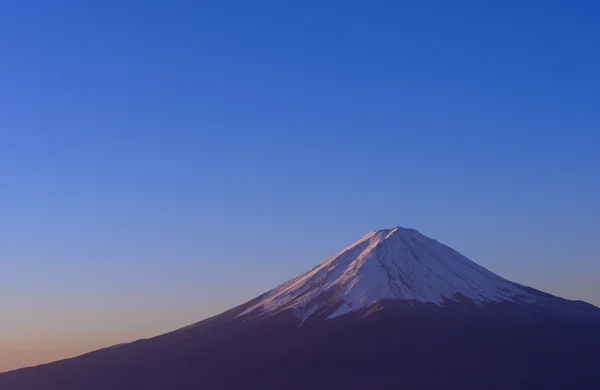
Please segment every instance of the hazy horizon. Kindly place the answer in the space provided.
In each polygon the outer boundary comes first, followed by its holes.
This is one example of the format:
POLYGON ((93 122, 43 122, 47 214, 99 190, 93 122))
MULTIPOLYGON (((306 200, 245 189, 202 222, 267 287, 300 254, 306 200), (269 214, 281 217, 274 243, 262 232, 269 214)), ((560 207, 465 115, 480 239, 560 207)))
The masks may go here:
POLYGON ((0 265, 0 372, 59 359, 180 328, 239 304, 314 266, 371 230, 398 226, 415 228, 503 277, 565 298, 582 300, 600 306, 600 224, 600 142, 598 106, 600 99, 599 4, 501 4, 384 2, 366 7, 357 2, 266 3, 200 4, 151 2, 142 6, 108 0, 99 3, 26 1, 7 4, 0 17, 3 59, 0 63, 0 265))

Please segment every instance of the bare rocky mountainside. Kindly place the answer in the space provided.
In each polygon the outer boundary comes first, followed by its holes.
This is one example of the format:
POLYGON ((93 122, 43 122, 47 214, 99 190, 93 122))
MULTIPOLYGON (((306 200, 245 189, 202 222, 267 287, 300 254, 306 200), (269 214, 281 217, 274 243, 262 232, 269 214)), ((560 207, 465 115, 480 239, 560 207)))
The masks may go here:
POLYGON ((139 390, 254 389, 261 390, 302 389, 600 389, 600 309, 584 302, 566 300, 507 280, 487 270, 448 247, 414 230, 397 227, 389 230, 373 231, 309 271, 290 280, 253 300, 214 317, 164 335, 97 351, 71 359, 0 374, 1 390, 139 390))

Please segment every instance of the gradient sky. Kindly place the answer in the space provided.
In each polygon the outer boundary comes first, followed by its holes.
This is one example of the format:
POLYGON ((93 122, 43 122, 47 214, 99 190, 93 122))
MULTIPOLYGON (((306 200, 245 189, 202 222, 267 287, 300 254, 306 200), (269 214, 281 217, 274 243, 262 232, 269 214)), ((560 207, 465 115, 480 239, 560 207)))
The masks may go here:
POLYGON ((0 371, 47 361, 181 327, 242 302, 317 264, 370 230, 396 226, 413 227, 449 245, 494 272, 551 293, 600 305, 600 24, 600 3, 593 1, 410 1, 59 1, 2 1, 0 26, 0 371))

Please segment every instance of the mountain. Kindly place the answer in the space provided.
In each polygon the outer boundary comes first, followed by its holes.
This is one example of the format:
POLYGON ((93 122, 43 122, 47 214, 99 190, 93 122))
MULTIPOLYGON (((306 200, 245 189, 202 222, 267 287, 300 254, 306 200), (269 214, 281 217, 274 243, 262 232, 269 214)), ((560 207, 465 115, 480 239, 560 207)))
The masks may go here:
POLYGON ((0 390, 102 390, 283 389, 594 389, 600 389, 600 309, 584 302, 566 300, 505 279, 487 270, 448 247, 414 230, 397 227, 392 229, 373 231, 309 271, 248 302, 214 317, 164 335, 97 351, 71 359, 0 374, 0 390))

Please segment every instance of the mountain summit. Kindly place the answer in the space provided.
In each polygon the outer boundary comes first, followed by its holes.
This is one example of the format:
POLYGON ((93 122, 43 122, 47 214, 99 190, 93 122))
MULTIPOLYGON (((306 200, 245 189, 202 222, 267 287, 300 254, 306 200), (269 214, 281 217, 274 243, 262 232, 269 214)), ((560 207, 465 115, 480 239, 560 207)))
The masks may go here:
POLYGON ((450 248, 414 230, 397 227, 392 229, 372 231, 321 264, 254 299, 214 317, 160 336, 100 350, 71 359, 0 374, 0 390, 110 390, 283 389, 289 390, 440 389, 507 389, 550 390, 600 388, 600 309, 584 302, 567 300, 507 280, 482 267, 450 248))
POLYGON ((316 312, 328 311, 330 318, 363 308, 383 300, 404 300, 441 305, 447 300, 466 298, 478 305, 503 301, 518 303, 535 301, 530 291, 491 272, 446 246, 425 236, 414 229, 397 228, 372 231, 335 255, 311 270, 286 282, 268 293, 257 302, 241 314, 255 313, 276 313, 283 310, 292 309, 305 318, 316 312))
MULTIPOLYGON (((482 267, 451 248, 412 229, 395 227, 391 229, 371 231, 337 254, 305 273, 293 278, 265 294, 241 313, 240 316, 252 316, 271 315, 291 309, 302 323, 314 315, 324 315, 329 319, 351 312, 362 310, 382 301, 404 301, 414 306, 420 303, 430 303, 440 306, 454 302, 469 302, 478 307, 486 307, 494 303, 509 303, 584 316, 591 305, 565 300, 507 280, 482 267)), ((591 309, 588 314, 597 315, 597 311, 591 309)))

